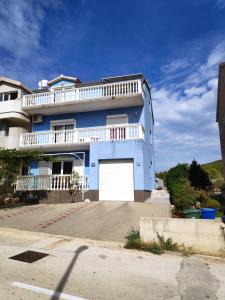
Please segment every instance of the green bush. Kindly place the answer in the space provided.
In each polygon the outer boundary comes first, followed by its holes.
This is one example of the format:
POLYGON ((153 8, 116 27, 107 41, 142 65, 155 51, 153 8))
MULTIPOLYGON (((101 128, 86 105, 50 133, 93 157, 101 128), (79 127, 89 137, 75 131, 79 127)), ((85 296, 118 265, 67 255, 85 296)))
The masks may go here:
POLYGON ((132 228, 130 232, 128 232, 128 233, 126 237, 125 236, 126 241, 125 248, 132 249, 139 249, 141 247, 141 243, 140 232, 133 229, 132 228))
POLYGON ((161 254, 165 251, 175 251, 180 252, 184 255, 187 256, 193 253, 193 252, 192 248, 186 248, 183 244, 179 245, 176 243, 170 238, 165 239, 165 238, 157 233, 158 242, 154 241, 146 242, 143 241, 140 236, 140 232, 133 229, 131 229, 131 230, 127 235, 125 238, 126 242, 124 247, 128 249, 134 249, 141 250, 155 254, 161 254))
POLYGON ((218 203, 220 202, 214 199, 211 199, 209 198, 204 205, 204 207, 209 208, 213 208, 219 210, 221 207, 220 203, 218 203))
POLYGON ((159 235, 159 233, 157 233, 157 237, 159 241, 160 247, 165 250, 170 251, 178 251, 178 244, 174 242, 173 242, 171 238, 166 239, 164 238, 166 237, 159 235))
POLYGON ((159 243, 152 241, 154 242, 150 242, 146 243, 142 242, 141 245, 140 249, 147 252, 151 252, 151 253, 159 255, 163 253, 163 250, 159 243))
POLYGON ((172 200, 173 203, 177 209, 178 210, 182 210, 187 209, 195 205, 196 201, 195 193, 193 188, 191 187, 189 182, 187 179, 183 179, 182 181, 174 183, 173 184, 171 192, 172 200))
POLYGON ((169 191, 171 192, 172 188, 173 190, 173 185, 176 183, 178 183, 184 179, 188 179, 188 165, 186 164, 178 164, 178 165, 173 168, 172 168, 167 172, 166 177, 166 185, 169 191))
POLYGON ((213 194, 209 192, 201 189, 196 189, 194 190, 195 194, 196 202, 198 202, 202 205, 200 206, 204 206, 210 198, 212 195, 213 194))

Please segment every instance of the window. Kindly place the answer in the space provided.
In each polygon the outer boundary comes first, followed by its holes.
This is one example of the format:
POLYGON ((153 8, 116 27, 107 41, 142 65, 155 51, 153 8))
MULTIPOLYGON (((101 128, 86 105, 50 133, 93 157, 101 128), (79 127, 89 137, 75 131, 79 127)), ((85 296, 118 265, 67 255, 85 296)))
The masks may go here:
POLYGON ((18 98, 18 92, 11 92, 10 95, 10 100, 14 100, 18 98))
POLYGON ((72 174, 73 165, 73 161, 54 161, 56 162, 52 162, 52 174, 55 175, 67 175, 72 174))
POLYGON ((128 116, 125 114, 119 114, 117 115, 113 115, 107 116, 107 126, 111 126, 110 131, 110 140, 125 140, 127 135, 127 130, 125 126, 123 125, 128 124, 128 116), (113 125, 119 125, 117 126, 112 126, 113 125))
POLYGON ((52 165, 52 174, 55 175, 61 174, 61 163, 63 162, 53 162, 52 165))
POLYGON ((76 124, 74 119, 66 119, 62 120, 57 120, 51 121, 51 130, 56 131, 66 130, 70 130, 74 129, 76 125, 74 124, 76 124))
POLYGON ((0 101, 5 101, 14 100, 18 98, 18 91, 12 91, 14 92, 10 92, 0 93, 0 101))
POLYGON ((107 125, 112 125, 123 124, 127 124, 128 122, 128 116, 125 114, 120 114, 116 115, 111 115, 107 116, 107 125))
POLYGON ((53 121, 51 123, 51 129, 54 133, 53 134, 54 143, 58 144, 63 143, 68 143, 72 142, 73 138, 73 131, 68 131, 74 129, 75 125, 75 120, 73 119, 67 119, 69 120, 65 120, 53 121))
POLYGON ((25 164, 22 164, 21 175, 24 176, 29 175, 29 166, 25 164))

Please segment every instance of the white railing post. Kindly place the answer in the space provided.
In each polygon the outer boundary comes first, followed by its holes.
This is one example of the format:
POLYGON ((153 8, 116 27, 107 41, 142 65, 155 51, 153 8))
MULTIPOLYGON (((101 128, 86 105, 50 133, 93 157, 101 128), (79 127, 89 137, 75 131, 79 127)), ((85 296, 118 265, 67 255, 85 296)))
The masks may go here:
POLYGON ((60 145, 83 144, 88 144, 92 142, 106 141, 121 140, 144 139, 144 129, 142 125, 138 124, 122 124, 120 125, 114 125, 98 127, 84 128, 75 129, 71 130, 51 131, 40 132, 26 133, 21 134, 20 139, 20 147, 31 148, 29 147, 37 146, 60 145))
POLYGON ((58 91, 52 91, 41 93, 31 94, 23 96, 22 106, 28 108, 26 107, 49 105, 55 103, 59 103, 68 102, 75 101, 73 102, 84 100, 93 100, 97 99, 100 100, 103 98, 109 98, 121 96, 128 96, 142 93, 142 83, 141 79, 136 79, 138 80, 133 80, 127 81, 110 83, 90 86, 76 88, 74 87, 70 89, 58 91))

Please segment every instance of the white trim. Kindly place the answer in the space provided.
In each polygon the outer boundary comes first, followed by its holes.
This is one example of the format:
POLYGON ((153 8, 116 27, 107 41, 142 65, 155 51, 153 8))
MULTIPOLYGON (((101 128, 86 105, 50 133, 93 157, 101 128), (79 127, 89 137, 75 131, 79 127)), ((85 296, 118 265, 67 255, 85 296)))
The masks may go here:
POLYGON ((19 282, 13 282, 11 285, 15 287, 21 288, 27 290, 42 294, 50 296, 54 296, 61 299, 70 300, 88 300, 83 298, 78 297, 68 294, 44 288, 43 288, 36 286, 31 285, 19 282))

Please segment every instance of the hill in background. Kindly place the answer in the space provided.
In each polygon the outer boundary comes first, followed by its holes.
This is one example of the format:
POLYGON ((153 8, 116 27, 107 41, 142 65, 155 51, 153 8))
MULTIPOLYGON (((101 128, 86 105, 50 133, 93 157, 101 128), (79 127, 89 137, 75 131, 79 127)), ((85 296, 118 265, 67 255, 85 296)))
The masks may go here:
MULTIPOLYGON (((222 168, 222 160, 218 160, 216 161, 204 164, 201 165, 201 166, 209 175, 209 177, 211 181, 213 184, 214 188, 220 188, 225 182, 223 177, 222 168)), ((158 177, 164 180, 164 183, 166 177, 167 171, 166 171, 155 174, 157 175, 155 176, 158 177)))
POLYGON ((222 164, 222 160, 218 160, 210 163, 203 164, 201 165, 204 170, 208 172, 210 180, 211 180, 215 188, 216 187, 221 187, 221 186, 224 182, 223 174, 222 171, 223 167, 222 164))

